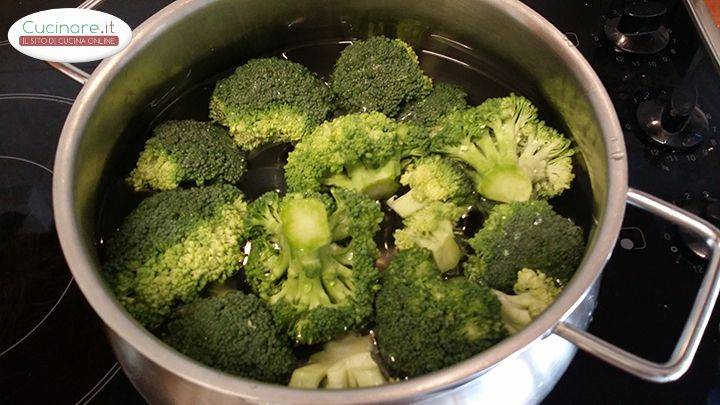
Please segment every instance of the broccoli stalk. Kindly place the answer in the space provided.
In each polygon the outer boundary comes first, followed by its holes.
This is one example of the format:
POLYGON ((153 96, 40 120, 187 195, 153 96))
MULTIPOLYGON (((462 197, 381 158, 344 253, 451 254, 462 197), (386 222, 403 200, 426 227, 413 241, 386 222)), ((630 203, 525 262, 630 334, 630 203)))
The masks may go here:
POLYGON ((372 356, 374 346, 370 336, 358 336, 351 334, 342 338, 326 343, 323 350, 311 356, 308 364, 295 370, 292 375, 289 386, 296 388, 317 388, 321 386, 328 389, 336 389, 355 388, 379 386, 386 383, 386 379, 372 356))
POLYGON ((558 194, 569 187, 573 178, 571 157, 574 152, 568 139, 538 120, 536 107, 524 97, 512 95, 504 98, 489 99, 480 106, 446 115, 434 131, 434 149, 467 164, 473 169, 472 174, 478 193, 489 199, 502 202, 526 201, 533 197, 547 198, 558 194))
POLYGON ((515 333, 522 329, 545 310, 555 299, 563 289, 555 281, 541 272, 525 268, 518 272, 517 281, 514 286, 515 295, 507 294, 497 290, 493 290, 501 304, 501 315, 504 323, 509 333, 515 333))
POLYGON ((411 187, 409 191, 398 197, 391 197, 386 203, 399 215, 405 218, 420 210, 433 202, 452 202, 459 205, 469 205, 472 200, 472 182, 457 163, 438 155, 433 155, 421 158, 409 165, 400 178, 400 184, 411 187))
POLYGON ((277 322, 290 337, 300 344, 312 344, 328 341, 344 331, 362 325, 372 313, 373 289, 377 282, 378 272, 372 265, 379 252, 372 239, 383 216, 378 204, 371 200, 341 189, 332 189, 333 199, 325 195, 291 193, 281 199, 275 192, 265 194, 250 205, 246 222, 251 235, 252 245, 245 270, 248 281, 259 296, 269 303, 277 322))
POLYGON ((270 302, 275 303, 280 300, 301 304, 309 309, 344 301, 353 289, 352 271, 336 259, 331 247, 332 235, 329 225, 328 216, 325 205, 322 201, 310 198, 290 198, 283 206, 280 212, 280 218, 288 249, 289 257, 297 259, 288 264, 287 280, 278 294, 272 296, 270 302))
POLYGON ((399 187, 397 179, 401 171, 401 164, 399 158, 393 158, 379 168, 370 168, 360 163, 348 166, 345 173, 332 175, 322 182, 326 185, 338 187, 356 191, 376 200, 393 194, 399 187))
POLYGON ((452 204, 435 202, 429 205, 407 218, 403 221, 404 227, 394 232, 395 243, 398 250, 404 250, 419 247, 430 250, 439 270, 445 272, 456 267, 462 257, 462 252, 455 238, 454 229, 456 223, 465 210, 452 204))

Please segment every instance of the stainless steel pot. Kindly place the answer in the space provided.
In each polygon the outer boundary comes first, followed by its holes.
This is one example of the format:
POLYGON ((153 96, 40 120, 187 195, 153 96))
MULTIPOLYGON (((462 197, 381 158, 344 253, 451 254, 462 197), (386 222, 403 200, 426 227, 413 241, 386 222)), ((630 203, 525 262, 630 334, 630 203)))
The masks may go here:
POLYGON ((707 222, 649 195, 628 188, 624 140, 611 101, 593 70, 565 36, 532 10, 515 0, 433 0, 411 1, 363 0, 278 1, 244 0, 179 0, 155 15, 135 30, 132 42, 123 52, 103 62, 89 78, 70 66, 53 64, 85 84, 65 123, 55 161, 54 208, 60 240, 74 277, 91 305, 106 324, 111 343, 127 375, 147 400, 153 403, 214 403, 267 402, 290 403, 359 403, 445 401, 524 403, 539 401, 548 393, 569 364, 576 346, 624 370, 645 379, 660 382, 676 379, 686 371, 696 350, 719 291, 720 233, 707 222), (554 304, 526 329, 484 352, 452 367, 404 382, 371 389, 347 391, 302 391, 243 379, 212 370, 174 351, 148 332, 121 307, 102 278, 95 241, 98 192, 104 170, 114 163, 110 158, 114 146, 127 140, 121 135, 128 122, 163 95, 175 94, 190 84, 252 56, 293 42, 300 36, 353 35, 352 28, 380 21, 417 21, 444 38, 456 49, 482 53, 516 78, 526 78, 536 92, 561 119, 578 144, 592 186, 594 218, 586 255, 573 280, 554 304), (674 352, 666 363, 658 364, 639 358, 585 332, 595 305, 601 272, 617 238, 627 202, 679 225, 705 239, 713 251, 703 283, 674 352))

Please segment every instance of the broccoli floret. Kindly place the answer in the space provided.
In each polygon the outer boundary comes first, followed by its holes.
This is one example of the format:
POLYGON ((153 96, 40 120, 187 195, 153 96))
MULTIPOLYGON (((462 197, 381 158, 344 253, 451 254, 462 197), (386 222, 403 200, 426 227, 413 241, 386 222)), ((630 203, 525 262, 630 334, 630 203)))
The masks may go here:
POLYGON ((419 66, 417 56, 410 46, 401 40, 379 36, 362 41, 357 41, 344 49, 336 63, 331 79, 331 87, 337 97, 339 105, 349 113, 379 111, 390 117, 396 116, 403 104, 427 96, 432 88, 432 80, 423 73, 419 66))
POLYGON ((317 388, 321 386, 328 389, 336 389, 370 387, 382 385, 387 381, 372 355, 374 345, 371 336, 359 336, 351 334, 342 338, 326 343, 323 350, 311 356, 308 364, 295 370, 292 374, 289 386, 297 388, 317 388))
POLYGON ((236 142, 242 149, 251 150, 266 144, 296 142, 309 133, 333 111, 333 98, 331 90, 315 75, 302 65, 287 60, 276 58, 253 59, 241 66, 229 77, 219 81, 216 85, 210 104, 210 118, 228 127, 236 142))
POLYGON ((313 344, 331 340, 343 332, 363 325, 372 314, 372 304, 379 274, 373 264, 378 255, 378 250, 373 240, 383 216, 377 203, 360 195, 341 189, 332 189, 332 195, 291 193, 282 198, 275 192, 265 194, 250 205, 246 222, 252 243, 245 269, 246 277, 256 293, 270 304, 277 324, 298 344, 313 344))
POLYGON ((463 277, 454 277, 445 282, 426 249, 411 249, 397 254, 382 276, 382 286, 376 301, 376 332, 379 350, 389 369, 401 376, 416 376, 434 371, 464 360, 488 348, 503 339, 507 334, 500 315, 500 303, 490 289, 472 282, 463 277))
POLYGON ((287 339, 274 324, 270 313, 261 300, 254 296, 233 290, 219 297, 203 298, 181 307, 174 311, 167 325, 167 330, 161 335, 164 341, 182 353, 200 362, 223 371, 244 377, 267 382, 286 384, 296 362, 287 339))
POLYGON ((458 205, 471 205, 473 188, 472 182, 458 163, 438 155, 432 155, 419 159, 408 166, 404 171, 400 179, 400 184, 411 187, 409 191, 399 197, 393 197, 387 201, 388 205, 403 218, 407 217, 433 202, 451 202, 458 205))
POLYGON ((560 293, 562 289, 557 282, 541 272, 525 268, 518 272, 517 281, 514 286, 515 295, 509 295, 497 290, 493 290, 500 301, 501 305, 501 316, 509 333, 515 333, 522 329, 529 323, 538 316, 551 304, 560 293))
POLYGON ((532 201, 522 203, 500 204, 492 209, 482 228, 469 242, 475 253, 466 264, 465 273, 471 279, 483 283, 492 288, 511 293, 519 270, 525 268, 531 268, 542 272, 548 276, 565 283, 572 277, 584 254, 584 242, 583 231, 570 220, 555 213, 550 205, 544 201, 532 201))
POLYGON ((538 119, 537 110, 530 101, 520 96, 512 95, 504 98, 488 99, 480 106, 447 114, 432 131, 433 149, 466 163, 471 167, 477 190, 483 197, 502 202, 525 201, 531 198, 548 198, 559 194, 569 187, 574 176, 572 172, 572 157, 574 150, 571 146, 571 141, 538 119))
POLYGON ((456 223, 466 210, 451 203, 434 202, 403 220, 404 227, 395 231, 394 236, 396 246, 398 250, 406 250, 415 247, 420 247, 430 250, 439 270, 445 272, 456 267, 462 257, 462 252, 455 238, 454 229, 456 223))
POLYGON ((215 185, 205 187, 164 191, 147 198, 124 220, 120 228, 109 240, 104 251, 106 258, 104 266, 107 278, 119 300, 135 318, 149 328, 157 327, 170 312, 175 303, 186 303, 195 299, 208 283, 224 280, 234 274, 239 268, 244 256, 240 246, 245 234, 244 219, 247 209, 242 193, 231 185, 215 185))
POLYGON ((434 126, 440 118, 451 112, 461 110, 467 108, 466 93, 457 87, 444 83, 437 83, 427 97, 413 102, 405 106, 398 116, 399 120, 427 127, 434 126))
POLYGON ((338 187, 355 191, 375 199, 386 198, 392 195, 398 188, 402 159, 417 153, 424 148, 423 143, 427 139, 426 134, 417 127, 399 123, 379 113, 364 113, 347 115, 322 124, 310 135, 302 140, 289 155, 285 170, 285 176, 289 190, 297 192, 312 191, 319 191, 328 186, 338 187))
POLYGON ((153 135, 146 143, 135 168, 126 181, 137 191, 146 188, 161 190, 175 189, 182 182, 186 181, 201 185, 209 181, 219 180, 231 183, 237 183, 245 172, 246 166, 245 156, 234 144, 227 131, 208 122, 187 120, 183 121, 167 121, 153 130, 153 135))

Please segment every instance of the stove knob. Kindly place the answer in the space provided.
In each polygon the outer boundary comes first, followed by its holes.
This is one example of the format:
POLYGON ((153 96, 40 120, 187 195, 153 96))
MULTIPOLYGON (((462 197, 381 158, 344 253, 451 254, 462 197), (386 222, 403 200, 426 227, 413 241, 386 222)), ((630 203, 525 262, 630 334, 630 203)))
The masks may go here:
POLYGON ((604 28, 607 37, 617 48, 630 53, 641 54, 654 54, 665 48, 669 41, 669 30, 665 27, 664 22, 667 10, 663 4, 652 1, 629 4, 623 9, 622 14, 607 19, 604 28))
MULTIPOLYGON (((700 198, 696 198, 684 201, 679 204, 682 208, 709 221, 715 225, 720 227, 720 200, 707 196, 700 198)), ((692 251, 698 256, 704 259, 708 258, 711 252, 709 246, 695 235, 681 229, 679 232, 681 238, 692 251)))
POLYGON ((706 115, 697 105, 697 94, 695 88, 680 87, 675 89, 667 100, 655 98, 639 103, 636 114, 637 120, 646 135, 659 144, 676 149, 689 149, 701 143, 707 135, 709 125, 706 115))

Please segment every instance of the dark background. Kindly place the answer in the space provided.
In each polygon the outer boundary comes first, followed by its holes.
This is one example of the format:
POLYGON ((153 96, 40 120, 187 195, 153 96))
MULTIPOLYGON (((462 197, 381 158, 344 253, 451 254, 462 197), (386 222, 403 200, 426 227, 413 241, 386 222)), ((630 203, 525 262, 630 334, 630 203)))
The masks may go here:
MULTIPOLYGON (((30 315, 12 316, 15 296, 36 299, 39 305, 62 293, 53 311, 21 344, 6 352, 0 345, 0 403, 57 403, 144 404, 118 367, 108 347, 99 321, 86 303, 69 276, 51 227, 29 240, 12 228, 13 218, 0 216, 0 324, 7 332, 0 332, 0 342, 10 341, 11 331, 29 327, 30 315), (47 289, 38 289, 38 283, 20 285, 12 275, 42 267, 47 289), (31 244, 43 245, 42 252, 28 249, 31 244)), ((622 7, 623 1, 534 0, 526 2, 567 33, 597 70, 612 97, 624 128, 630 160, 630 185, 682 205, 720 195, 720 160, 715 149, 717 137, 713 130, 700 146, 690 151, 663 150, 644 137, 635 120, 636 99, 645 93, 687 82, 698 89, 700 107, 711 116, 720 117, 720 80, 704 54, 680 1, 666 1, 669 11, 667 21, 675 41, 662 54, 636 58, 615 52, 602 35, 603 17, 622 7)), ((693 256, 672 226, 645 213, 629 207, 620 237, 627 249, 618 244, 604 274, 598 305, 589 331, 621 347, 655 361, 667 359, 683 325, 702 276, 704 263, 693 256)), ((0 156, 19 156, 51 169, 56 141, 72 100, 81 88, 41 62, 26 57, 8 46, 0 46, 0 156), (19 98, 18 94, 50 95, 67 99, 63 102, 19 98)), ((720 403, 718 388, 718 310, 714 313, 690 371, 676 383, 649 384, 579 352, 563 377, 544 403, 548 404, 595 403, 627 403, 682 404, 720 403)), ((135 26, 170 2, 110 0, 99 8, 135 26)), ((6 1, 1 5, 0 30, 3 38, 7 29, 17 18, 42 9, 77 6, 79 1, 6 1)), ((49 173, 19 165, 16 161, 0 159, 0 190, 5 191, 3 177, 32 176, 45 201, 49 200, 49 173)), ((85 64, 81 66, 89 72, 96 64, 85 64)), ((0 206, 6 202, 0 194, 0 206)))

